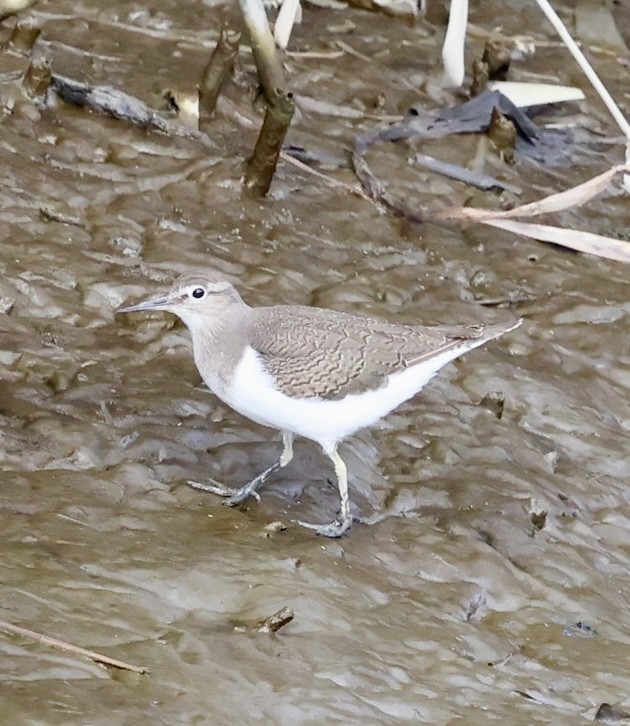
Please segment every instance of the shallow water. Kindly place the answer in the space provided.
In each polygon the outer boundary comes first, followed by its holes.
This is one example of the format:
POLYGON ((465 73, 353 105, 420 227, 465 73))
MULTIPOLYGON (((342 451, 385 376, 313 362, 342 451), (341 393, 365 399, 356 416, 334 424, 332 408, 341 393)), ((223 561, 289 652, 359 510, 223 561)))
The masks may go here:
MULTIPOLYGON (((218 146, 214 155, 191 140, 168 138, 62 105, 40 112, 13 85, 22 59, 1 55, 3 184, 0 211, 0 501, 3 511, 2 619, 150 669, 144 676, 102 667, 82 658, 6 634, 0 638, 3 724, 384 723, 574 723, 591 721, 602 701, 628 708, 630 501, 628 293, 627 267, 478 227, 411 226, 282 162, 267 201, 241 199, 238 180, 257 133, 240 125, 236 113, 260 122, 251 105, 252 59, 244 47, 240 75, 210 130, 218 146), (325 541, 292 524, 294 518, 329 521, 338 503, 329 463, 310 442, 297 441, 295 461, 263 490, 262 502, 231 511, 183 482, 208 476, 242 484, 277 458, 280 437, 241 418, 203 390, 191 357, 188 332, 169 315, 114 317, 117 306, 163 288, 174 274, 212 266, 234 281, 250 304, 301 303, 369 313, 404 322, 489 322, 503 313, 479 302, 519 299, 512 311, 526 318, 522 328, 451 365, 414 401, 342 446, 357 512, 369 520, 340 541, 325 541), (272 636, 247 627, 285 606, 295 610, 295 620, 272 636), (79 227, 44 220, 42 207, 79 218, 79 227), (497 391, 506 398, 501 418, 485 396, 497 391), (278 520, 286 531, 268 530, 278 520)), ((435 70, 440 40, 433 27, 352 10, 341 12, 307 7, 293 47, 326 52, 340 39, 366 57, 287 58, 287 78, 295 93, 360 110, 359 119, 298 111, 288 141, 345 159, 355 136, 420 99, 432 107, 424 78, 435 70)), ((40 2, 31 14, 43 25, 37 48, 51 57, 55 72, 123 88, 154 104, 165 87, 192 91, 216 39, 220 12, 197 4, 73 4, 40 2)), ((409 166, 414 145, 390 144, 369 151, 370 164, 410 206, 466 203, 470 190, 409 166)), ((524 187, 527 200, 594 175, 622 157, 621 147, 611 146, 588 166, 548 172, 521 164, 491 170, 524 187)), ((561 217, 562 223, 607 233, 628 230, 627 200, 609 197, 561 217)), ((520 20, 505 7, 489 7, 475 23, 552 38, 531 2, 520 20)), ((554 43, 527 62, 527 68, 586 86, 554 43)), ((600 54, 597 68, 618 97, 622 70, 612 56, 600 54)), ((465 136, 440 146, 461 159, 474 157, 477 139, 465 136)), ((582 109, 610 136, 618 135, 591 95, 582 109)), ((352 184, 349 168, 323 170, 352 184)))

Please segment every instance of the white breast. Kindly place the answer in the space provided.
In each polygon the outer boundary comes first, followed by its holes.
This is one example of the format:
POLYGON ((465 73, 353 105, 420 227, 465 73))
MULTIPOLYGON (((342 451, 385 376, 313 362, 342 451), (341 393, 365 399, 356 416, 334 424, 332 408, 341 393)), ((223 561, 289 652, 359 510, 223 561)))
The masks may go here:
POLYGON ((390 377, 386 386, 376 390, 358 394, 351 394, 340 400, 327 400, 316 398, 291 398, 278 390, 273 379, 264 368, 257 352, 248 346, 236 368, 230 386, 223 392, 215 391, 226 403, 243 415, 260 424, 291 432, 313 440, 325 447, 340 441, 361 428, 373 424, 416 393, 434 376, 437 371, 460 354, 461 350, 451 350, 390 377))

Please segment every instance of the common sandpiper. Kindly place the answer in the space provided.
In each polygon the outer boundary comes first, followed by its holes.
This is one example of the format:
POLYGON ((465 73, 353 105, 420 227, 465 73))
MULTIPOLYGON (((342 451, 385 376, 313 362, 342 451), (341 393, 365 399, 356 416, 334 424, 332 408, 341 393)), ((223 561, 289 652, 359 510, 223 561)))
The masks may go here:
POLYGON ((246 304, 230 282, 210 272, 181 278, 169 291, 116 311, 120 313, 163 311, 179 316, 191 333, 195 365, 208 388, 222 401, 247 418, 282 432, 283 450, 277 461, 245 485, 234 489, 215 482, 189 482, 190 486, 225 497, 229 506, 239 505, 251 496, 259 500, 258 489, 273 474, 293 460, 293 437, 300 435, 317 442, 332 461, 338 485, 341 506, 339 515, 331 524, 298 523, 326 537, 340 537, 352 524, 346 467, 337 450, 340 442, 360 429, 372 425, 421 390, 442 367, 463 354, 520 326, 521 320, 488 325, 432 326, 403 325, 329 309, 295 305, 252 307, 246 304))

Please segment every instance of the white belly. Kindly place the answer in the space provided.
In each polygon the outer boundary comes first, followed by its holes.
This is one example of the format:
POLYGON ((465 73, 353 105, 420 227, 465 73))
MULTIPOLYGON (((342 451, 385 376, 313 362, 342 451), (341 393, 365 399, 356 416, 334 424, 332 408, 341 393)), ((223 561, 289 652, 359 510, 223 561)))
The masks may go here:
POLYGON ((351 394, 340 400, 327 400, 315 398, 291 398, 277 389, 272 378, 264 369, 257 353, 248 346, 235 370, 234 377, 228 389, 214 392, 236 411, 260 424, 286 431, 314 440, 325 447, 340 441, 361 428, 371 425, 417 393, 434 376, 437 371, 460 354, 461 350, 451 350, 406 370, 391 376, 386 386, 376 390, 358 394, 351 394))

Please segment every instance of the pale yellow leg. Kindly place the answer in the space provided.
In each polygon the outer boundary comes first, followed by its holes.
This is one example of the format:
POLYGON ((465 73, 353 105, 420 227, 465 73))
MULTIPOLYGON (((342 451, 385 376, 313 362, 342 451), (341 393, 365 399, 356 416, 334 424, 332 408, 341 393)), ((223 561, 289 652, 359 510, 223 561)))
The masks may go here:
POLYGON ((203 483, 192 481, 188 481, 189 485, 196 489, 209 492, 221 496, 226 497, 224 504, 228 506, 234 506, 243 502, 252 496, 258 501, 260 501, 260 496, 256 490, 273 474, 290 463, 293 457, 293 434, 289 432, 283 432, 283 450, 277 462, 240 488, 231 488, 224 485, 211 479, 207 483, 203 483))
POLYGON ((333 538, 342 536, 352 525, 352 518, 350 512, 350 504, 348 491, 347 470, 345 463, 337 452, 337 444, 331 447, 323 446, 324 451, 332 460, 336 476, 340 499, 340 517, 328 525, 323 525, 296 520, 298 524, 313 530, 319 535, 333 538))

